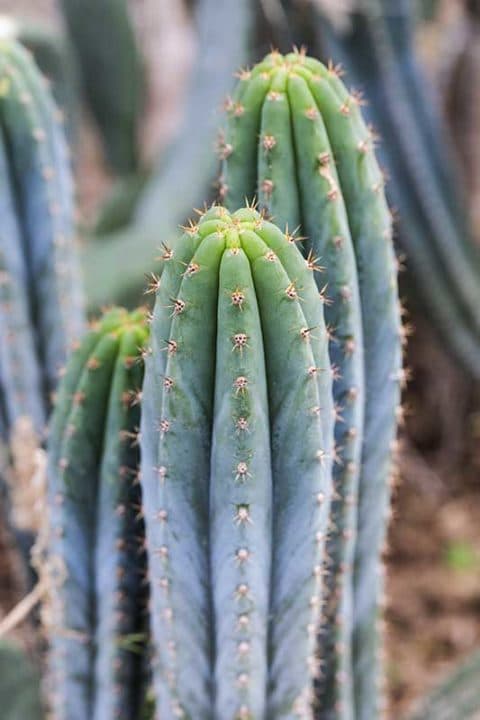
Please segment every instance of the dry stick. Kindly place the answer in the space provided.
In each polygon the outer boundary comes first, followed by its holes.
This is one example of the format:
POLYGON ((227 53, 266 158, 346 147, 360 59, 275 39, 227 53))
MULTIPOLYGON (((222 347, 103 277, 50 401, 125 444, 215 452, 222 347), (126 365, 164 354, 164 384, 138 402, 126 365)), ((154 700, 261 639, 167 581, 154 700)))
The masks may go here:
POLYGON ((25 596, 4 618, 0 623, 0 639, 13 630, 22 622, 23 622, 34 608, 41 600, 48 590, 48 585, 45 579, 36 584, 32 591, 25 596))

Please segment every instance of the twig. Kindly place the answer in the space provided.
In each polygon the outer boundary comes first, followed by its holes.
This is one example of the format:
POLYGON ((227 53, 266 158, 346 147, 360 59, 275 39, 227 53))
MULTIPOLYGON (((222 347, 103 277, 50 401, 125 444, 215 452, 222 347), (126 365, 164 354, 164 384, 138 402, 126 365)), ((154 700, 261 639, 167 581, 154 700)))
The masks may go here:
POLYGON ((25 619, 39 602, 47 591, 47 583, 44 581, 36 584, 32 591, 23 598, 3 619, 0 623, 0 638, 4 637, 25 620, 25 619))

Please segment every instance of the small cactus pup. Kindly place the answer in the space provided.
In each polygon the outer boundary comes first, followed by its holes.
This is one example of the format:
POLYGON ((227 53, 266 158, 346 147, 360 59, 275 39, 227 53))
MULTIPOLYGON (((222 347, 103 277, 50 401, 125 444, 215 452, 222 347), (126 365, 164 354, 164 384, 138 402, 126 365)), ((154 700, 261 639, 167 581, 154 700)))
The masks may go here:
POLYGON ((70 358, 60 386, 50 428, 48 450, 49 552, 45 569, 51 582, 50 634, 50 696, 52 715, 55 720, 129 720, 139 714, 142 701, 143 656, 137 649, 142 636, 146 606, 145 568, 140 488, 138 478, 139 452, 140 394, 143 377, 143 350, 148 338, 146 311, 140 310, 130 313, 122 309, 112 309, 92 327, 70 358))
POLYGON ((332 718, 372 720, 380 713, 381 697, 376 685, 380 672, 379 638, 376 628, 382 587, 380 555, 384 539, 391 467, 391 446, 395 435, 401 361, 401 329, 394 253, 391 235, 391 220, 384 194, 384 180, 374 155, 375 137, 362 120, 360 96, 347 92, 337 70, 299 52, 283 55, 273 52, 251 70, 240 71, 237 89, 226 105, 227 121, 219 145, 223 166, 219 192, 228 209, 236 208, 243 199, 256 197, 280 227, 299 230, 298 246, 308 261, 324 265, 324 272, 315 276, 325 304, 325 315, 330 331, 330 360, 335 369, 333 391, 337 417, 335 431, 337 463, 334 468, 335 493, 327 554, 329 558, 325 620, 320 636, 322 671, 317 687, 318 718, 325 720, 332 718))
POLYGON ((291 239, 249 206, 230 214, 225 208, 213 206, 171 248, 159 283, 151 326, 151 349, 146 361, 142 414, 142 482, 151 586, 151 619, 155 657, 153 673, 158 718, 224 719, 312 717, 313 683, 317 673, 317 634, 324 592, 322 571, 332 489, 329 455, 333 445, 333 408, 327 334, 312 264, 304 259, 291 239))
POLYGON ((71 345, 84 331, 84 316, 78 266, 73 239, 74 230, 72 181, 67 147, 61 122, 44 80, 27 51, 13 40, 0 39, 0 199, 2 214, 2 227, 0 231, 0 369, 7 413, 7 431, 11 429, 19 417, 26 415, 32 419, 36 431, 41 434, 49 408, 50 397, 56 386, 59 372, 71 345))

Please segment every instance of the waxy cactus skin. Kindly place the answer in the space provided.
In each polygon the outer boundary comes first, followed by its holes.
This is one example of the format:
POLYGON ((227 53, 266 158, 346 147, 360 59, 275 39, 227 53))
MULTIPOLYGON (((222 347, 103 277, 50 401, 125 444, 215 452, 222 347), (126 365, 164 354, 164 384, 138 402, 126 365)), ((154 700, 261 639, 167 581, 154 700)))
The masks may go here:
POLYGON ((72 44, 79 62, 79 69, 85 96, 102 138, 106 159, 111 169, 118 174, 127 175, 138 171, 140 162, 139 131, 144 104, 145 84, 143 61, 129 14, 127 0, 62 0, 61 6, 72 44), (108 31, 108 38, 103 34, 108 31))
POLYGON ((145 311, 130 313, 114 308, 96 323, 70 358, 60 388, 50 428, 48 462, 48 488, 50 535, 49 564, 51 573, 50 684, 50 703, 54 720, 103 720, 136 717, 141 703, 143 663, 142 654, 134 651, 144 631, 146 605, 145 560, 141 498, 138 474, 139 457, 138 434, 140 419, 139 401, 143 376, 142 350, 148 338, 145 311))
POLYGON ((325 315, 330 331, 330 359, 335 368, 333 391, 337 417, 335 432, 334 498, 327 554, 327 596, 320 639, 322 670, 317 689, 318 718, 376 718, 382 702, 377 687, 380 670, 377 623, 382 586, 380 555, 384 539, 392 467, 391 448, 395 435, 401 363, 401 328, 396 275, 396 265, 391 236, 391 220, 384 194, 384 181, 374 155, 375 136, 361 119, 361 96, 348 93, 337 71, 299 52, 284 56, 274 52, 253 68, 239 73, 239 83, 232 98, 226 103, 227 123, 218 145, 224 164, 219 186, 221 199, 232 210, 247 198, 256 197, 278 226, 305 237, 297 242, 307 259, 324 266, 324 272, 315 276, 325 303, 325 315))
POLYGON ((156 663, 154 677, 158 717, 213 718, 308 717, 316 671, 316 632, 324 593, 322 570, 332 488, 326 449, 333 445, 333 408, 327 336, 322 306, 313 277, 315 269, 303 259, 291 239, 249 207, 232 214, 220 207, 213 207, 167 253, 151 324, 151 354, 147 357, 142 412, 142 480, 152 593, 151 606, 156 663))
POLYGON ((320 39, 324 52, 345 67, 350 83, 362 88, 368 101, 364 111, 380 133, 379 156, 390 178, 387 189, 393 207, 397 208, 399 241, 406 254, 408 266, 413 278, 412 290, 421 310, 430 320, 438 332, 444 346, 457 358, 473 378, 480 378, 480 323, 478 309, 480 302, 480 253, 468 225, 468 216, 448 134, 442 126, 436 103, 415 51, 414 6, 409 0, 363 0, 352 15, 348 31, 339 36, 328 22, 320 22, 318 26, 320 39))
POLYGON ((0 313, 1 343, 0 369, 6 400, 6 427, 9 434, 18 418, 25 415, 31 418, 37 432, 42 434, 60 369, 72 344, 82 334, 85 324, 78 265, 73 238, 73 191, 68 153, 60 118, 41 76, 27 51, 13 41, 0 40, 0 182, 3 223, 0 231, 1 303, 0 313))

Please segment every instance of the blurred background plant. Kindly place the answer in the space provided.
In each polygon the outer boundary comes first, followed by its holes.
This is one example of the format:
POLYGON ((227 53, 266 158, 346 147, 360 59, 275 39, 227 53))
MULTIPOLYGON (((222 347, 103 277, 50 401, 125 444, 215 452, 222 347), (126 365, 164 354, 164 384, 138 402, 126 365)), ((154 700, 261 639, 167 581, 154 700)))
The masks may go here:
MULTIPOLYGON (((216 199, 218 167, 213 151, 217 130, 222 124, 222 104, 232 86, 234 71, 259 59, 273 45, 283 51, 304 43, 312 55, 344 65, 346 83, 364 94, 365 112, 379 134, 378 152, 385 169, 389 199, 397 213, 396 237, 403 266, 402 285, 410 337, 407 359, 412 379, 405 392, 405 414, 399 462, 399 477, 387 555, 388 569, 387 639, 391 717, 399 717, 446 672, 480 645, 480 508, 478 482, 480 467, 480 259, 480 120, 478 96, 480 65, 480 4, 474 0, 167 0, 111 0, 99 4, 98 0, 0 0, 0 34, 12 34, 33 52, 65 116, 77 187, 78 226, 89 309, 113 302, 143 303, 144 278, 160 245, 175 234, 177 226, 187 220, 190 208, 216 199)), ((0 526, 2 590, 0 598, 1 612, 7 613, 25 591, 26 580, 9 548, 8 531, 0 526)), ((16 635, 32 656, 39 648, 20 625, 16 635)), ((419 717, 438 717, 438 706, 430 705, 419 717)))

